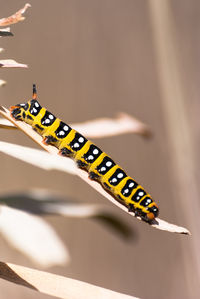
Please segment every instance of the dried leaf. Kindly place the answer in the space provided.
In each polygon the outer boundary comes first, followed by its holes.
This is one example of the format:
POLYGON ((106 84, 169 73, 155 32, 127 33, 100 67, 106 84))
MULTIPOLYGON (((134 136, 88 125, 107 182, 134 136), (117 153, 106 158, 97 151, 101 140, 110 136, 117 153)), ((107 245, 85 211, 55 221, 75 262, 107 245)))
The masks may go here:
POLYGON ((14 36, 13 35, 10 31, 10 27, 6 27, 8 28, 0 29, 0 37, 10 36, 14 36))
MULTIPOLYGON (((52 154, 52 161, 53 159, 55 154, 58 154, 58 149, 53 146, 48 145, 48 146, 42 143, 42 137, 33 130, 30 126, 23 122, 14 120, 11 116, 9 112, 6 108, 0 106, 0 114, 9 120, 13 123, 26 134, 30 137, 43 148, 48 152, 52 154)), ((87 183, 109 200, 114 204, 125 211, 128 215, 135 216, 134 212, 129 212, 127 208, 118 202, 108 193, 102 188, 98 182, 91 180, 88 178, 88 174, 84 171, 78 168, 76 170, 76 174, 87 183)), ((167 222, 158 218, 156 218, 150 225, 155 228, 162 230, 166 230, 166 231, 184 234, 190 234, 190 233, 187 229, 167 222)), ((67 158, 62 158, 70 161, 72 161, 71 160, 67 158)), ((136 217, 140 220, 142 219, 138 217, 136 217)), ((64 171, 63 167, 61 171, 64 171)), ((67 168, 66 171, 68 172, 67 168)))
POLYGON ((17 129, 17 127, 12 123, 8 120, 6 119, 0 118, 0 128, 5 129, 17 129))
POLYGON ((48 267, 59 264, 62 265, 69 261, 69 255, 63 243, 58 237, 56 233, 50 225, 39 217, 31 215, 25 212, 1 205, 0 208, 1 217, 0 218, 0 231, 11 245, 20 251, 27 256, 36 263, 41 265, 45 267, 48 267))
POLYGON ((0 278, 7 280, 20 285, 24 286, 33 290, 63 299, 108 299, 138 299, 138 298, 120 293, 115 292, 111 290, 99 287, 91 284, 76 280, 61 276, 41 271, 36 270, 29 268, 7 263, 0 262, 0 278))
POLYGON ((134 133, 142 135, 148 137, 151 135, 150 129, 143 123, 135 118, 124 113, 120 113, 117 118, 113 119, 107 118, 103 118, 97 119, 83 123, 77 124, 72 124, 72 127, 84 135, 91 138, 96 138, 107 137, 115 135, 118 135, 126 133, 134 133))
POLYGON ((14 14, 6 18, 4 18, 0 19, 0 26, 5 26, 9 25, 14 24, 20 21, 22 21, 26 18, 23 16, 22 15, 24 14, 28 7, 31 7, 31 5, 27 3, 26 5, 25 3, 25 6, 14 14))
MULTIPOLYGON (((6 81, 0 79, 0 87, 1 87, 6 85, 6 81)), ((1 123, 0 126, 1 128, 1 123)))
POLYGON ((39 215, 54 215, 77 218, 79 219, 86 218, 91 218, 98 221, 107 226, 107 228, 111 229, 122 237, 126 239, 135 239, 137 235, 135 231, 119 217, 113 213, 113 211, 106 206, 98 204, 85 204, 75 201, 74 199, 64 198, 59 195, 55 192, 49 191, 42 189, 36 189, 29 191, 17 192, 2 194, 0 197, 0 203, 10 207, 24 211, 28 213, 39 215))
POLYGON ((45 152, 40 150, 28 147, 18 145, 0 141, 0 151, 12 156, 23 161, 31 164, 38 167, 42 168, 46 170, 62 170, 71 174, 76 174, 76 169, 77 169, 76 165, 73 160, 69 159, 65 159, 64 157, 57 155, 52 156, 45 152))
POLYGON ((16 61, 11 59, 6 59, 8 60, 0 60, 0 67, 6 67, 8 68, 13 67, 11 68, 16 67, 26 68, 29 67, 25 64, 21 64, 17 62, 16 61))

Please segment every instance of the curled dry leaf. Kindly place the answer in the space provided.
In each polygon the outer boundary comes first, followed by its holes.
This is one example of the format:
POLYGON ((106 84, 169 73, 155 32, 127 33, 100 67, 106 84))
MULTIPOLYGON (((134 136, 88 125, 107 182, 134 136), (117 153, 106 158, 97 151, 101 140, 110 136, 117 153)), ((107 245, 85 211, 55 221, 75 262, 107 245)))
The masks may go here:
MULTIPOLYGON (((53 154, 52 159, 53 161, 55 153, 56 154, 58 154, 58 149, 53 146, 48 145, 48 146, 43 144, 42 141, 42 137, 33 130, 30 126, 23 122, 14 120, 11 116, 9 112, 6 108, 0 106, 0 114, 16 125, 22 131, 31 138, 49 153, 53 154)), ((109 194, 102 188, 98 182, 88 179, 88 175, 85 171, 78 168, 76 168, 76 175, 78 176, 86 182, 97 191, 100 193, 114 204, 125 211, 128 215, 135 216, 134 212, 129 212, 127 208, 118 202, 109 194)), ((172 232, 184 234, 190 234, 190 232, 185 228, 172 224, 158 218, 157 218, 152 222, 151 226, 158 229, 167 231, 172 232)), ((71 159, 67 159, 66 157, 61 157, 62 159, 72 161, 71 159)), ((67 172, 69 171, 67 170, 62 169, 64 168, 61 169, 67 172)), ((138 217, 136 217, 140 220, 142 219, 138 217)))
POLYGON ((64 245, 50 225, 40 217, 31 215, 25 212, 15 209, 0 205, 0 233, 2 233, 5 239, 15 248, 27 256, 33 261, 38 264, 44 267, 50 267, 56 265, 61 265, 66 264, 69 260, 69 254, 64 245))
POLYGON ((22 21, 26 18, 23 16, 22 15, 24 14, 28 7, 31 7, 31 5, 27 3, 24 7, 12 15, 6 18, 4 18, 0 19, 0 26, 5 26, 9 25, 14 24, 20 21, 22 21))
MULTIPOLYGON (((71 128, 72 127, 85 136, 89 138, 98 138, 107 137, 128 133, 133 133, 140 134, 146 137, 150 137, 151 133, 147 126, 138 120, 124 113, 120 113, 118 117, 114 119, 108 118, 102 118, 82 123, 76 124, 70 124, 71 128)), ((17 128, 12 123, 7 120, 0 119, 0 128, 17 128)))
POLYGON ((8 68, 13 67, 11 68, 16 67, 26 68, 29 67, 25 64, 21 64, 17 62, 16 61, 11 59, 6 59, 8 60, 0 60, 0 67, 4 67, 8 68))
POLYGON ((29 268, 7 263, 0 262, 0 278, 4 279, 42 293, 64 299, 103 299, 138 299, 135 297, 131 296, 120 293, 115 292, 111 290, 99 287, 91 284, 76 280, 61 276, 41 271, 36 270, 29 268))

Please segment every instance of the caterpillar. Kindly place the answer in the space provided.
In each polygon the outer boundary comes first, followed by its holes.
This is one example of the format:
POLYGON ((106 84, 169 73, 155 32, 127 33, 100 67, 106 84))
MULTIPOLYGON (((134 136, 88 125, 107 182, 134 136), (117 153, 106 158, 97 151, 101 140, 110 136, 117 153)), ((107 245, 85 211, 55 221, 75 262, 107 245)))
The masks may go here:
POLYGON ((15 105, 10 107, 10 111, 11 115, 14 119, 23 121, 31 126, 37 133, 43 137, 43 143, 47 145, 51 144, 52 145, 59 149, 59 154, 72 158, 73 158, 79 167, 87 171, 90 179, 98 181, 106 191, 110 193, 116 200, 128 208, 128 211, 133 212, 143 220, 150 223, 158 216, 159 210, 157 205, 149 194, 134 179, 127 175, 125 171, 117 164, 109 156, 93 143, 85 138, 85 137, 48 111, 38 103, 37 96, 36 86, 34 83, 33 88, 33 95, 32 99, 25 103, 15 105))

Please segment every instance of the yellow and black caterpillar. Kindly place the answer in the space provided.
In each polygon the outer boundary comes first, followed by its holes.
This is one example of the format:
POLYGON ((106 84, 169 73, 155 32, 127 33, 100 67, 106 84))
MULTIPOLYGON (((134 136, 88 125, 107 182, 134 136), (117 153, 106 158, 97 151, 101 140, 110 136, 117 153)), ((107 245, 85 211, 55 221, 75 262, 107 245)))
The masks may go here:
POLYGON ((99 182, 107 191, 113 195, 115 199, 127 207, 129 211, 133 211, 136 216, 140 216, 143 220, 150 223, 154 218, 158 216, 159 211, 157 206, 150 196, 137 182, 127 175, 123 169, 118 165, 104 152, 94 144, 51 113, 41 106, 37 100, 36 86, 33 84, 33 98, 26 103, 16 105, 11 107, 10 109, 12 117, 17 120, 21 120, 32 126, 43 138, 43 143, 53 145, 58 148, 61 155, 73 158, 79 167, 87 171, 91 179, 99 182))

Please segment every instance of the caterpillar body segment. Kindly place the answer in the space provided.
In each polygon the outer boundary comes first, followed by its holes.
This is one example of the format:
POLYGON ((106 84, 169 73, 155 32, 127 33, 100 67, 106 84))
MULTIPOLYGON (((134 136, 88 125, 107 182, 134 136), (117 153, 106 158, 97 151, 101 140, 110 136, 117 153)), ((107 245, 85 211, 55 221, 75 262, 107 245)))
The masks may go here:
POLYGON ((33 89, 33 98, 26 103, 16 105, 11 107, 10 109, 12 117, 18 120, 22 120, 32 126, 34 130, 38 132, 43 138, 43 143, 53 145, 58 148, 61 155, 70 157, 74 159, 79 167, 87 171, 90 178, 99 182, 105 190, 112 194, 115 199, 127 207, 129 211, 133 211, 135 215, 140 217, 145 221, 150 223, 157 217, 159 212, 158 207, 149 194, 133 179, 103 151, 82 135, 41 106, 37 100, 36 88, 34 84, 33 89))

